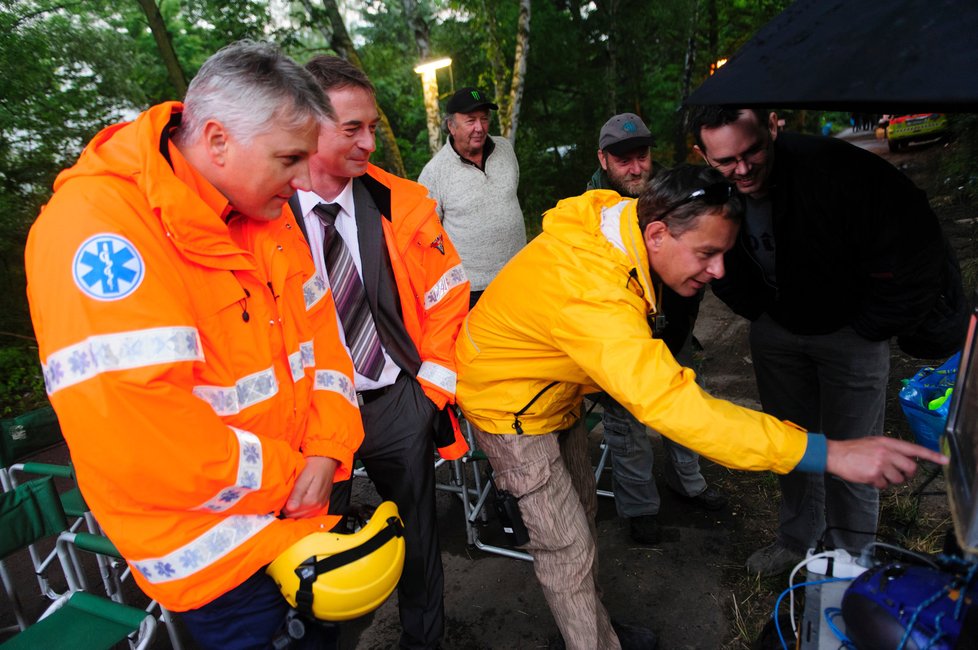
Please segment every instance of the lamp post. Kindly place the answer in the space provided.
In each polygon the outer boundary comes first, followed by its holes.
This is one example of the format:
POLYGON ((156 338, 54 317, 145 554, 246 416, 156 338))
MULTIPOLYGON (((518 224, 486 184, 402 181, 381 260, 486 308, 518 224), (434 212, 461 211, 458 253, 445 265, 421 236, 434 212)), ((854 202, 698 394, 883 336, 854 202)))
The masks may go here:
POLYGON ((414 68, 415 72, 421 75, 423 94, 426 111, 430 151, 435 154, 440 146, 440 119, 439 115, 437 81, 436 73, 438 69, 450 66, 452 62, 450 58, 443 58, 421 64, 414 68))

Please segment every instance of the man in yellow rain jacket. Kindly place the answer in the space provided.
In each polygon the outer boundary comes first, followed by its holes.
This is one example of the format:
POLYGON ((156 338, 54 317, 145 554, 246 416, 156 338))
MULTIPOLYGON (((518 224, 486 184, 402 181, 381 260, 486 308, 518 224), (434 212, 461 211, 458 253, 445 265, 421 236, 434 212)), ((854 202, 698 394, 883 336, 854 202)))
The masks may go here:
POLYGON ((636 201, 601 189, 562 201, 545 215, 542 233, 504 268, 466 319, 457 341, 458 400, 467 419, 477 427, 476 439, 493 466, 498 487, 515 495, 531 540, 524 546, 534 558, 534 569, 567 648, 578 649, 654 648, 656 636, 646 628, 612 622, 596 594, 595 489, 584 428, 580 420, 582 396, 602 389, 645 424, 717 463, 736 469, 823 472, 882 487, 903 481, 917 469, 912 455, 943 463, 944 457, 907 442, 879 437, 837 443, 767 415, 710 397, 695 382, 693 371, 679 366, 655 333, 659 325, 658 299, 663 285, 689 297, 723 274, 723 253, 734 244, 743 208, 741 199, 714 169, 684 165, 658 176, 636 201))
POLYGON ((185 104, 171 102, 151 108, 130 123, 110 126, 95 137, 75 165, 57 177, 54 195, 31 230, 26 252, 28 295, 49 397, 58 415, 85 498, 102 527, 131 566, 140 588, 168 609, 179 612, 198 645, 209 648, 269 647, 284 622, 289 607, 263 568, 302 536, 333 527, 339 518, 325 513, 332 483, 350 476, 353 454, 364 436, 352 384, 352 364, 338 337, 334 304, 291 217, 282 213, 290 194, 309 185, 308 157, 316 148, 319 121, 329 110, 328 103, 308 73, 270 46, 242 41, 219 51, 204 64, 188 90, 185 104))

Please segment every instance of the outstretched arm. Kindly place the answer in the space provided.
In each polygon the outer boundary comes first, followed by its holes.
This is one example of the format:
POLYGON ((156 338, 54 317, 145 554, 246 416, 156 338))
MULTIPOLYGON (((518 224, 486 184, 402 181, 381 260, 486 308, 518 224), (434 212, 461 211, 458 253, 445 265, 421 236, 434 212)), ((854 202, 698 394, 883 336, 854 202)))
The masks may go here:
POLYGON ((885 437, 876 436, 845 441, 827 440, 827 449, 826 472, 852 482, 868 484, 880 489, 905 482, 916 473, 917 463, 914 457, 943 465, 948 462, 948 457, 923 447, 906 441, 885 437))

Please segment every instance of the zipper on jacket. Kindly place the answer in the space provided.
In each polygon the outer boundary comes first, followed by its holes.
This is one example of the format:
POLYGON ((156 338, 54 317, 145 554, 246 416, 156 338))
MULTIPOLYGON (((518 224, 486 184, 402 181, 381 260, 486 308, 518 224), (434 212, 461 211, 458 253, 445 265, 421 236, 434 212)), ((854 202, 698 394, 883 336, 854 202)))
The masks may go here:
POLYGON ((524 433, 519 416, 523 415, 546 391, 559 383, 559 382, 555 380, 548 384, 535 395, 527 404, 514 414, 514 421, 512 428, 516 431, 517 435, 521 435, 524 433))

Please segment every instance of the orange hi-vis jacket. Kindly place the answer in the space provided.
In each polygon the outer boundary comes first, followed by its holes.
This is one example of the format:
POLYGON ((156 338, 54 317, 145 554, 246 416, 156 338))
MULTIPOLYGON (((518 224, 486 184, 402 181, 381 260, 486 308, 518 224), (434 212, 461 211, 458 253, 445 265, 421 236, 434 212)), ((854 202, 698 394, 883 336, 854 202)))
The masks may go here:
MULTIPOLYGON (((416 377, 426 394, 439 409, 454 403, 456 386, 455 343, 462 323, 468 312, 469 283, 464 273, 459 255, 445 232, 435 210, 435 202, 429 198, 427 189, 419 184, 388 173, 370 164, 363 180, 383 212, 382 225, 398 293, 405 328, 419 352, 421 365, 416 377)), ((447 445, 437 441, 439 454, 446 459, 459 458, 469 449, 454 422, 454 440, 447 445)))
POLYGON ((174 612, 201 607, 243 582, 304 535, 332 527, 337 518, 323 514, 302 519, 277 519, 309 455, 340 460, 334 479, 348 478, 363 432, 354 392, 352 364, 337 335, 335 307, 299 233, 288 218, 265 223, 232 213, 227 199, 193 169, 164 135, 179 122, 182 105, 168 102, 148 110, 131 123, 111 126, 97 135, 74 166, 58 175, 54 194, 30 231, 26 252, 29 301, 48 393, 68 442, 80 487, 96 518, 133 569, 133 575, 146 594, 174 612))

